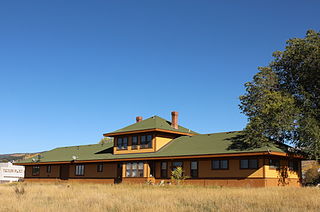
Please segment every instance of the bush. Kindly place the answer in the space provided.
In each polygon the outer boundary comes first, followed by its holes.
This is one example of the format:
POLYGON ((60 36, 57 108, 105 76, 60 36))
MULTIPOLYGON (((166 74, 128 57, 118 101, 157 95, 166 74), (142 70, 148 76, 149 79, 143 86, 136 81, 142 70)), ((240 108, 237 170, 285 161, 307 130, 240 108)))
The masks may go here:
POLYGON ((320 183, 320 166, 316 164, 315 163, 312 167, 307 170, 304 174, 304 184, 307 185, 316 185, 320 183))
POLYGON ((177 184, 179 184, 183 181, 189 177, 185 176, 184 177, 184 172, 182 168, 183 167, 177 167, 176 169, 171 172, 171 180, 177 184))
POLYGON ((26 192, 25 191, 24 187, 20 187, 16 186, 14 189, 15 193, 18 195, 22 195, 26 192))

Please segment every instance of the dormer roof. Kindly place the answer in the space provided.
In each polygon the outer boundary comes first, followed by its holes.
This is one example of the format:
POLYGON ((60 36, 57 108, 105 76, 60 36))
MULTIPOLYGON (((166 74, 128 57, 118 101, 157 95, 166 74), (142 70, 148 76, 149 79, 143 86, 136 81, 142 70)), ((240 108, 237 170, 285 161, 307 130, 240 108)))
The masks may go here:
POLYGON ((164 119, 158 116, 153 116, 149 118, 133 124, 115 131, 109 133, 105 133, 104 136, 111 136, 127 134, 133 133, 146 132, 156 131, 182 135, 192 135, 199 134, 187 128, 186 128, 179 125, 177 129, 173 128, 170 121, 164 119))

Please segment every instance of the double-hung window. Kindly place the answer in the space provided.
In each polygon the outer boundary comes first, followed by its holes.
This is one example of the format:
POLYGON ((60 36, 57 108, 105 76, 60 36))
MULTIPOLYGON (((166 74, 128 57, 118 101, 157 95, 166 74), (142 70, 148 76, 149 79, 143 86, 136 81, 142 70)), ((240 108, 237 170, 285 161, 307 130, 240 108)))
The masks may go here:
POLYGON ((131 149, 137 149, 138 141, 138 137, 136 136, 132 136, 132 145, 131 149))
POLYGON ((141 148, 152 148, 152 135, 144 135, 142 136, 141 137, 141 148))
POLYGON ((101 163, 97 165, 97 172, 103 172, 103 163, 101 163))
POLYGON ((118 138, 117 141, 117 145, 118 149, 122 149, 123 143, 123 138, 118 138))
POLYGON ((132 163, 127 163, 126 166, 126 177, 143 177, 144 167, 144 166, 143 162, 136 162, 132 163))
POLYGON ((197 178, 198 176, 198 161, 191 161, 191 170, 190 175, 191 173, 191 178, 197 178))
POLYGON ((172 171, 174 171, 178 168, 176 167, 182 167, 183 166, 183 162, 179 161, 174 161, 176 162, 172 162, 172 171))
POLYGON ((76 165, 75 170, 75 175, 78 176, 83 176, 84 175, 84 171, 85 167, 82 163, 81 165, 76 165))
POLYGON ((289 163, 289 170, 292 171, 298 171, 299 169, 299 165, 298 161, 294 160, 290 160, 289 163))
POLYGON ((240 161, 240 169, 258 169, 258 159, 243 159, 241 160, 240 161))
POLYGON ((161 162, 161 178, 167 178, 168 177, 167 172, 168 174, 167 163, 168 162, 161 162))
POLYGON ((269 168, 274 169, 279 169, 280 167, 280 160, 278 159, 270 159, 269 162, 269 168))
POLYGON ((212 160, 212 169, 219 170, 223 170, 228 169, 228 160, 212 160))
POLYGON ((40 166, 33 166, 32 169, 32 174, 33 176, 37 176, 40 175, 40 166))
POLYGON ((51 165, 47 165, 46 169, 47 173, 51 173, 51 165))
POLYGON ((119 150, 127 149, 128 143, 128 138, 126 137, 121 138, 123 137, 121 137, 117 139, 117 146, 119 150))

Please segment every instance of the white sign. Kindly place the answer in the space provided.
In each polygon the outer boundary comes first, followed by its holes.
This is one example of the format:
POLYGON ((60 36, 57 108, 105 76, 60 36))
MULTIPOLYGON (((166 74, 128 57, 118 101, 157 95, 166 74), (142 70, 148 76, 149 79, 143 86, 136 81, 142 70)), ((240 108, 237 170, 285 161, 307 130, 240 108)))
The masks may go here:
POLYGON ((24 166, 20 166, 12 165, 13 164, 9 162, 7 163, 0 163, 0 182, 12 182, 17 181, 20 179, 24 178, 24 173, 25 169, 24 166))

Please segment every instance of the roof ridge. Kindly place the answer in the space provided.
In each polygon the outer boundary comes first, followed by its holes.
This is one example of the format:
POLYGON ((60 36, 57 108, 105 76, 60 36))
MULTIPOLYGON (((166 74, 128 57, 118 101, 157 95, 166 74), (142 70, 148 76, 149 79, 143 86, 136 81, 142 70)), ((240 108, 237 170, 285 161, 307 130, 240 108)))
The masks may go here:
POLYGON ((54 149, 68 148, 77 147, 92 146, 101 145, 105 145, 103 144, 95 143, 97 144, 93 144, 81 145, 76 145, 70 146, 58 147, 54 149))

